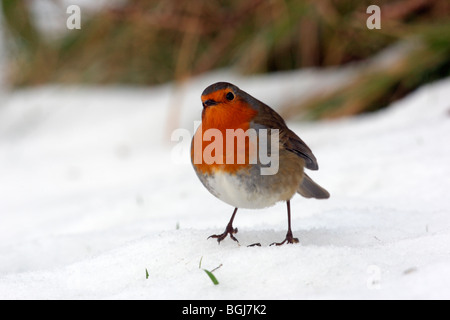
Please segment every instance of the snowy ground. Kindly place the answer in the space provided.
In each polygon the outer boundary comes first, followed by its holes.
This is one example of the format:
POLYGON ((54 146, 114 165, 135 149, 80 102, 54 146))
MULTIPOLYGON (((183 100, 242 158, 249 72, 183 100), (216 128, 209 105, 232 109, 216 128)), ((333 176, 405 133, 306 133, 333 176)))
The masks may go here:
POLYGON ((2 94, 0 101, 0 299, 352 299, 382 299, 450 298, 450 146, 450 78, 423 88, 382 112, 357 118, 317 123, 289 124, 311 147, 319 162, 320 170, 309 175, 331 192, 332 198, 325 201, 309 200, 296 196, 292 202, 294 235, 300 238, 301 244, 276 247, 267 245, 284 238, 287 226, 285 203, 259 211, 240 210, 235 221, 241 246, 228 239, 219 244, 208 235, 223 231, 233 209, 208 193, 199 182, 179 144, 170 141, 170 132, 179 126, 193 132, 193 122, 201 117, 200 92, 210 83, 221 80, 231 81, 274 107, 289 99, 289 86, 299 88, 293 92, 299 95, 334 79, 331 75, 315 76, 307 71, 260 78, 242 78, 226 73, 213 73, 194 80, 179 89, 170 85, 147 89, 125 88, 72 88, 53 86, 2 94), (199 265, 204 269, 213 269, 220 285, 214 285, 199 265), (246 247, 253 242, 261 242, 262 247, 246 247))

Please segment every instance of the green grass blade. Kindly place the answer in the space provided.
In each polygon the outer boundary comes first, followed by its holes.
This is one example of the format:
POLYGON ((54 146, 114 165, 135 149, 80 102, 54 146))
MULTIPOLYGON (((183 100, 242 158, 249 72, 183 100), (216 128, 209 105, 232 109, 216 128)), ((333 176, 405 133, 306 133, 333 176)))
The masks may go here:
POLYGON ((209 271, 205 269, 203 269, 205 272, 209 277, 213 283, 214 285, 218 285, 219 283, 215 276, 209 271))

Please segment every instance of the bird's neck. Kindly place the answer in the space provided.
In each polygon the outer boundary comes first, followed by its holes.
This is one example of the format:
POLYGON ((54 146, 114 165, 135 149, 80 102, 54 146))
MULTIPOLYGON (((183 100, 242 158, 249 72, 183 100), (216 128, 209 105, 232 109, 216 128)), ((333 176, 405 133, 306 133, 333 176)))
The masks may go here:
POLYGON ((210 129, 217 129, 221 131, 225 134, 226 129, 243 129, 244 131, 248 129, 250 121, 257 115, 257 111, 244 105, 242 102, 235 102, 234 104, 226 105, 221 104, 211 107, 204 109, 202 116, 202 125, 203 131, 210 129))

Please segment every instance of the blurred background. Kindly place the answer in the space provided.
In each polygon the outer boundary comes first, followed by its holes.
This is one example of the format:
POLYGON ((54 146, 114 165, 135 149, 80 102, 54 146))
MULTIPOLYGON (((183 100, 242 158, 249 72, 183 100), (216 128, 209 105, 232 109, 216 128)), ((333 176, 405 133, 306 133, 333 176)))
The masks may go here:
POLYGON ((306 68, 329 68, 358 66, 357 74, 333 89, 310 97, 300 104, 290 103, 280 108, 284 116, 294 118, 299 116, 311 119, 340 117, 380 109, 426 83, 450 75, 450 0, 279 0, 215 1, 201 0, 180 2, 175 0, 158 1, 154 0, 79 1, 59 0, 1 0, 3 51, 3 82, 13 88, 17 88, 54 83, 66 84, 150 86, 174 81, 179 82, 208 71, 227 68, 246 75, 262 74, 306 68), (66 10, 70 4, 79 4, 81 9, 81 29, 70 30, 65 26, 69 15, 66 10), (381 29, 369 29, 365 23, 371 15, 365 11, 373 3, 381 8, 381 29), (392 59, 372 58, 389 49, 395 53, 392 59))

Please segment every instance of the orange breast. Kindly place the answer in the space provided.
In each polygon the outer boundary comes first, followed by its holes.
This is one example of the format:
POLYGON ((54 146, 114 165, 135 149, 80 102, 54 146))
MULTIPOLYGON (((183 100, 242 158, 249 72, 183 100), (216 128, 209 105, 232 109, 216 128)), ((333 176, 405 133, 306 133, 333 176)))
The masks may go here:
POLYGON ((250 162, 256 149, 255 141, 251 140, 245 133, 249 128, 250 121, 256 116, 257 111, 247 106, 246 103, 240 100, 236 100, 231 103, 223 103, 204 109, 202 116, 202 123, 194 136, 191 151, 191 157, 193 162, 197 169, 204 173, 210 174, 216 170, 222 170, 228 172, 235 172, 249 166, 250 162))

